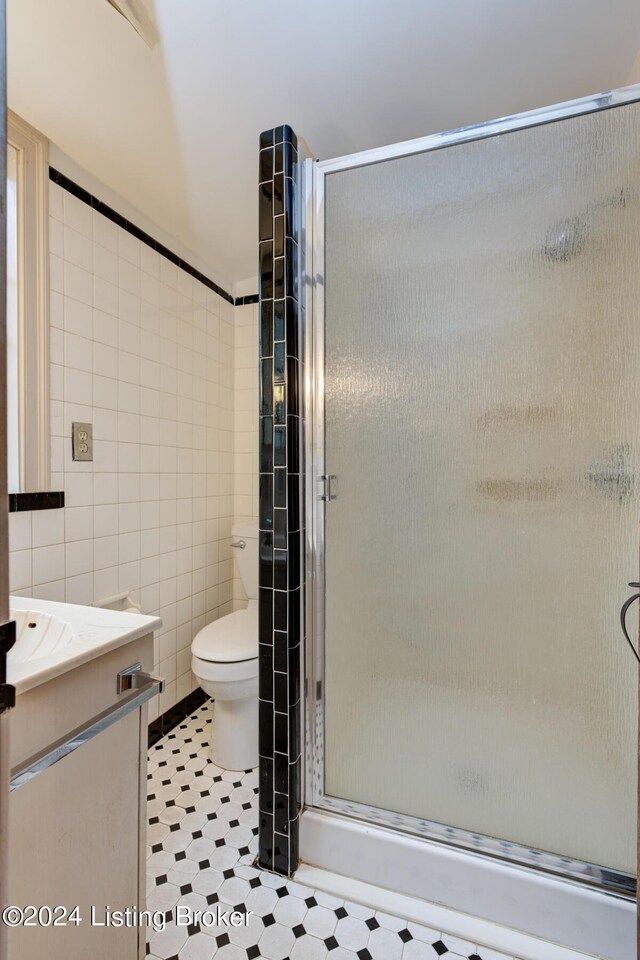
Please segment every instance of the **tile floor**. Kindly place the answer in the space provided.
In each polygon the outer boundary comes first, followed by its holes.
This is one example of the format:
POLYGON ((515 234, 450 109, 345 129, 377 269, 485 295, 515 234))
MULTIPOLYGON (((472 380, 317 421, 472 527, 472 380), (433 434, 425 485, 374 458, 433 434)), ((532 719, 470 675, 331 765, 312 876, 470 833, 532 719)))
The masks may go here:
POLYGON ((475 960, 512 960, 506 956, 358 904, 345 901, 258 869, 253 865, 257 848, 257 770, 243 773, 223 771, 208 760, 209 725, 212 721, 211 703, 207 703, 149 750, 148 827, 148 909, 164 911, 167 922, 163 932, 149 931, 148 956, 160 960, 312 960, 435 960, 442 956, 475 960), (253 911, 247 926, 232 927, 178 926, 175 921, 178 906, 188 906, 194 910, 253 911))

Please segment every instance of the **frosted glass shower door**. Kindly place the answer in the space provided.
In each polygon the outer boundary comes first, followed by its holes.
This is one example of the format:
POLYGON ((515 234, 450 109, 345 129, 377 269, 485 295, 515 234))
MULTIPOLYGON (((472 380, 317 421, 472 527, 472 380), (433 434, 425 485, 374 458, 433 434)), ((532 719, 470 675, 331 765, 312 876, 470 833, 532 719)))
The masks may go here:
POLYGON ((618 611, 637 575, 640 480, 640 107, 630 104, 481 140, 325 174, 325 272, 324 395, 325 471, 335 476, 336 498, 323 507, 325 570, 324 649, 324 794, 633 874, 635 866, 636 683, 634 661, 619 632, 618 611))

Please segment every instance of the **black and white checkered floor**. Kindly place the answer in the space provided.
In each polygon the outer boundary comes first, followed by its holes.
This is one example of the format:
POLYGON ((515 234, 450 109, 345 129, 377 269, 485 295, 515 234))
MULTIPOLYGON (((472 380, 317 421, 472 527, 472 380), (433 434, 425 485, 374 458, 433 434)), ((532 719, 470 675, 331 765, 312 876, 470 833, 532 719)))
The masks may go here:
POLYGON ((436 960, 440 956, 478 960, 512 960, 505 955, 355 903, 347 902, 253 867, 257 849, 257 770, 241 774, 218 769, 208 758, 209 727, 212 710, 207 703, 149 750, 148 827, 148 910, 165 912, 167 922, 164 930, 150 933, 147 956, 161 960, 310 960, 436 960), (252 911, 247 926, 228 927, 180 926, 175 923, 177 906, 189 906, 195 911, 252 911))

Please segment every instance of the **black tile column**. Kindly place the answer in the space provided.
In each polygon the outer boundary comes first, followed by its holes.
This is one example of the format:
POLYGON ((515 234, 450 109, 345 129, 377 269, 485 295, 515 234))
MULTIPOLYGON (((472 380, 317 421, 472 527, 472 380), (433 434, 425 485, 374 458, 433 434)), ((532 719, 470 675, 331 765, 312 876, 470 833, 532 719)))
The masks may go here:
POLYGON ((302 481, 301 448, 303 420, 300 367, 301 363, 298 282, 300 263, 298 211, 299 197, 297 139, 290 127, 285 125, 260 134, 259 193, 260 350, 259 499, 259 727, 260 780, 259 801, 259 863, 263 867, 289 876, 298 866, 298 835, 301 786, 301 667, 302 555, 301 511, 302 481))

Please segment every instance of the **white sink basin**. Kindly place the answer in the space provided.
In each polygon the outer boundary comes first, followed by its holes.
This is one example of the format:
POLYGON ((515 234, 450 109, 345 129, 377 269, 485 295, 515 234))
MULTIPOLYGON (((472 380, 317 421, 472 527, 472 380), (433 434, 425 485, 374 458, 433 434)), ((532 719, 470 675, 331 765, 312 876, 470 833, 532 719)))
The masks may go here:
POLYGON ((139 614, 24 597, 10 596, 11 617, 16 623, 16 642, 7 657, 7 681, 15 686, 17 696, 124 644, 158 630, 162 624, 160 619, 139 614))
POLYGON ((73 629, 69 623, 55 616, 40 611, 11 609, 11 617, 16 623, 16 642, 8 654, 8 664, 21 664, 46 657, 59 652, 76 638, 73 629))

